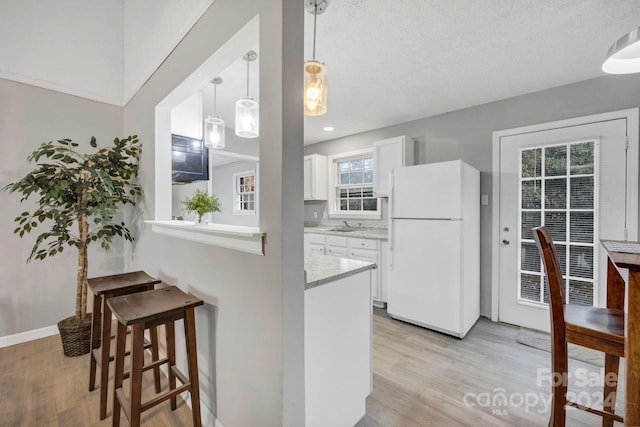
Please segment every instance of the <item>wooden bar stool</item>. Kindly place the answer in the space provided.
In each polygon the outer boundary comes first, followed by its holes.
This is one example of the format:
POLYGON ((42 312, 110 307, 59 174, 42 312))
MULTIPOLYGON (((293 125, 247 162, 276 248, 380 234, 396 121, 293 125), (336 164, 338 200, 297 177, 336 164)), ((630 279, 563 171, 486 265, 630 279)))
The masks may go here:
POLYGON ((194 308, 203 304, 202 300, 183 292, 173 285, 168 287, 108 299, 107 303, 118 321, 116 340, 116 354, 115 358, 113 427, 119 426, 121 407, 129 420, 131 427, 139 427, 141 413, 169 399, 171 400, 171 409, 175 410, 177 405, 176 396, 188 390, 191 395, 193 426, 201 427, 201 421, 196 342, 194 308), (168 362, 169 390, 165 393, 143 403, 141 398, 142 386, 142 374, 144 370, 159 366, 168 362), (167 357, 144 366, 144 330, 159 326, 165 325, 167 345, 167 357), (188 378, 175 366, 175 337, 174 322, 183 318, 184 324, 188 370, 188 378), (132 327, 131 352, 130 388, 129 399, 125 394, 123 389, 126 334, 128 325, 132 327), (181 386, 176 388, 176 377, 181 381, 181 386))
MULTIPOLYGON (((89 391, 95 390, 96 370, 97 365, 101 367, 100 384, 100 420, 105 419, 107 414, 107 395, 109 371, 109 362, 115 359, 110 356, 111 323, 112 313, 106 302, 109 298, 153 289, 155 284, 162 282, 141 271, 91 278, 88 279, 88 288, 94 296, 91 337, 91 349, 89 391)), ((150 343, 146 343, 146 347, 151 349, 153 360, 159 360, 156 328, 150 331, 150 343)), ((160 393, 160 371, 156 366, 154 373, 156 392, 160 393)))

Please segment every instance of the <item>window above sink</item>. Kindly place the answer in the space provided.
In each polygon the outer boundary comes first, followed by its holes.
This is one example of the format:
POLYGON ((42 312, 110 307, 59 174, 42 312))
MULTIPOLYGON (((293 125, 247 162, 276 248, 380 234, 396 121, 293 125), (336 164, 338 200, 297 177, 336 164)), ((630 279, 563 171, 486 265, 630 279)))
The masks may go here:
MULTIPOLYGON (((375 173, 372 148, 346 153, 337 154, 329 157, 329 199, 328 203, 329 217, 334 218, 359 218, 376 219, 381 217, 380 201, 374 196, 373 183, 375 173)), ((343 232, 354 231, 345 227, 333 230, 343 232)))

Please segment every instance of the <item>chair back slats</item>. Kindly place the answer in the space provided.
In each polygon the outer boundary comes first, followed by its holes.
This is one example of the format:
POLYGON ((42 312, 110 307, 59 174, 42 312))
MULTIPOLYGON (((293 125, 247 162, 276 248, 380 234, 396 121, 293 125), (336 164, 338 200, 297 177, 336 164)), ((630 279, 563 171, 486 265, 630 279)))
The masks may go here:
POLYGON ((558 345, 565 340, 564 298, 564 282, 557 253, 549 231, 546 227, 542 226, 533 229, 533 233, 536 241, 537 246, 545 268, 547 290, 549 295, 549 306, 551 326, 552 345, 558 345))

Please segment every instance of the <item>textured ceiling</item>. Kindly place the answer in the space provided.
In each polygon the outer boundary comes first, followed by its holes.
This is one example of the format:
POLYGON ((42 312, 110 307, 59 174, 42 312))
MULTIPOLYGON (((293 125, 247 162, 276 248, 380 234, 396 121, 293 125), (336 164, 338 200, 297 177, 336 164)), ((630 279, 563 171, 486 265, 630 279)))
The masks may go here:
MULTIPOLYGON (((330 0, 327 10, 317 17, 317 41, 316 56, 328 67, 328 113, 319 117, 305 117, 305 145, 442 113, 605 75, 600 68, 608 47, 617 38, 640 25, 640 2, 636 0, 330 0), (328 125, 336 127, 332 133, 321 129, 328 125)), ((305 14, 305 59, 311 59, 313 15, 305 14)))

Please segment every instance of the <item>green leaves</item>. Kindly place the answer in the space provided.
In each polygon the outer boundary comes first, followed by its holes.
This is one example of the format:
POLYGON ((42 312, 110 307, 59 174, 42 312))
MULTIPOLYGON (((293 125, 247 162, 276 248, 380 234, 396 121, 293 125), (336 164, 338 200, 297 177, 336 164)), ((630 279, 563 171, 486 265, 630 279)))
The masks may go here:
POLYGON ((206 192, 197 188, 191 197, 185 198, 182 203, 187 211, 197 212, 200 216, 208 212, 222 212, 222 206, 220 200, 214 195, 210 195, 206 192))
POLYGON ((8 184, 1 190, 22 194, 21 202, 35 196, 37 207, 33 212, 25 211, 13 220, 19 225, 13 231, 21 237, 42 225, 48 230, 38 235, 28 260, 45 258, 60 253, 66 245, 80 248, 95 240, 108 247, 113 237, 120 236, 128 240, 134 240, 129 231, 123 224, 110 224, 113 218, 124 204, 135 204, 142 191, 137 181, 138 166, 141 150, 141 145, 136 134, 123 139, 115 138, 112 146, 99 148, 95 137, 91 137, 88 145, 97 150, 93 153, 83 154, 76 150, 79 144, 68 138, 41 143, 28 157, 28 161, 37 163, 34 169, 17 182, 8 184), (89 232, 84 241, 72 234, 81 218, 85 218, 95 227, 89 232))

